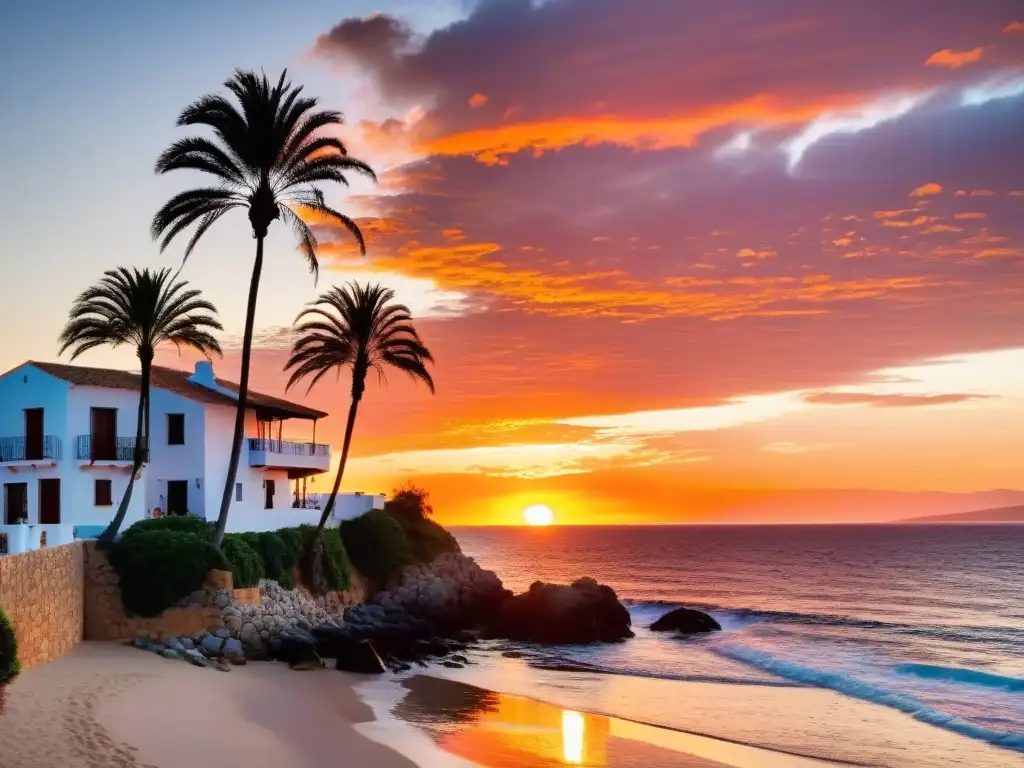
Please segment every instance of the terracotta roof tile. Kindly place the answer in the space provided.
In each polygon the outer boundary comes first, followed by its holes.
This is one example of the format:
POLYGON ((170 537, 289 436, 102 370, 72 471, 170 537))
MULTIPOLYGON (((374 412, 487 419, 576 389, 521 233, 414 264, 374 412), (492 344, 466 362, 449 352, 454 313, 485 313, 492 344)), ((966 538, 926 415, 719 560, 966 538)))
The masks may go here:
MULTIPOLYGON (((135 390, 140 388, 140 374, 127 371, 31 361, 28 364, 73 385, 135 390)), ((220 405, 236 405, 236 399, 188 380, 192 372, 153 365, 151 385, 199 402, 220 405)), ((248 397, 250 407, 278 416, 314 419, 326 417, 327 413, 279 398, 250 390, 248 397)), ((230 390, 237 392, 239 384, 218 378, 217 384, 230 390)))

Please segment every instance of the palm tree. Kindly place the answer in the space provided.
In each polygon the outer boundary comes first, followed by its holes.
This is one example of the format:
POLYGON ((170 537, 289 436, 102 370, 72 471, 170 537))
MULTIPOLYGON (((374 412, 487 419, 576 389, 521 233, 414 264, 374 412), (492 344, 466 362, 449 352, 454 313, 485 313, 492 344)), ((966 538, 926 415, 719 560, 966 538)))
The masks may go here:
POLYGON ((224 85, 238 104, 221 95, 206 95, 184 109, 178 119, 178 126, 208 126, 217 138, 191 137, 174 142, 156 162, 157 174, 185 168, 213 175, 216 186, 192 188, 173 197, 155 214, 150 231, 163 250, 181 232, 196 224, 184 255, 186 260, 199 240, 219 218, 232 209, 245 209, 257 244, 249 288, 233 444, 214 540, 218 547, 223 537, 239 462, 247 402, 252 335, 263 256, 264 241, 271 223, 279 218, 291 225, 314 278, 318 271, 316 235, 298 214, 302 208, 348 229, 365 255, 365 242, 355 221, 327 205, 318 182, 348 183, 344 172, 357 172, 376 181, 376 175, 366 163, 350 157, 340 139, 323 133, 344 123, 340 112, 315 109, 318 99, 301 96, 302 88, 291 85, 284 71, 274 87, 263 74, 238 70, 224 85))
POLYGON ((426 362, 434 362, 431 354, 421 341, 406 306, 393 302, 395 292, 379 285, 363 285, 353 282, 342 288, 334 287, 324 293, 296 318, 296 341, 284 370, 292 369, 287 388, 311 375, 309 391, 332 370, 339 374, 343 368, 350 367, 352 371, 351 400, 340 461, 333 487, 319 523, 318 532, 322 531, 333 509, 347 461, 359 404, 365 391, 367 374, 374 369, 381 381, 385 381, 385 368, 390 366, 424 382, 433 394, 434 382, 426 367, 426 362))
POLYGON ((207 356, 211 353, 221 354, 219 343, 211 334, 210 330, 223 330, 213 305, 201 297, 200 290, 187 288, 188 282, 177 281, 168 268, 155 272, 122 267, 105 272, 99 282, 81 293, 70 309, 68 320, 60 335, 60 354, 72 349, 72 360, 95 347, 133 345, 141 365, 141 381, 132 475, 115 517, 101 536, 101 540, 112 540, 122 524, 130 501, 135 480, 146 458, 150 431, 150 390, 152 362, 156 348, 165 343, 192 348, 207 356))

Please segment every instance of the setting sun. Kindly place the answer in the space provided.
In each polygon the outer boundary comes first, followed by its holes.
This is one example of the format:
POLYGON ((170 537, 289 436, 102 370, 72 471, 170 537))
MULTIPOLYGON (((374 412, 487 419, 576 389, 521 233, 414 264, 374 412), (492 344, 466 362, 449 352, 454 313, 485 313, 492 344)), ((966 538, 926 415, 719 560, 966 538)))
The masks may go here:
POLYGON ((554 519, 554 515, 551 509, 547 505, 541 504, 536 504, 528 507, 524 510, 523 515, 526 523, 531 526, 544 526, 551 525, 554 519))

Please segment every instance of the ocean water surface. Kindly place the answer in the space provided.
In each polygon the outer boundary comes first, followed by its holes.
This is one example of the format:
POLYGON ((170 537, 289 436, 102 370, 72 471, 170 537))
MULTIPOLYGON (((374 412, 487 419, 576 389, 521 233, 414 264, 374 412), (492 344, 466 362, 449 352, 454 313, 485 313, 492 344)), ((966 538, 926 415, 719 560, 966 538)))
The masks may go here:
POLYGON ((463 528, 455 532, 465 552, 498 573, 510 589, 523 590, 534 580, 567 582, 586 574, 614 587, 631 612, 637 637, 625 643, 581 647, 521 648, 523 659, 505 658, 498 651, 515 646, 495 643, 470 668, 430 673, 513 694, 524 695, 580 711, 594 712, 795 754, 863 765, 915 768, 922 766, 1024 766, 1024 526, 746 526, 463 528), (645 627, 676 605, 705 608, 721 622, 724 632, 690 638, 648 632, 645 627))

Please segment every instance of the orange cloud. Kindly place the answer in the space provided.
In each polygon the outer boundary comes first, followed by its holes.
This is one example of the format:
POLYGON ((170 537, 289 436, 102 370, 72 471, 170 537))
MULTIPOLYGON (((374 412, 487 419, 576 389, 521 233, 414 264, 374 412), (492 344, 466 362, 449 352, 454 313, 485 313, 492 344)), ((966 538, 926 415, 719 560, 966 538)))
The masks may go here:
POLYGON ((983 212, 962 212, 954 214, 954 218, 958 220, 978 220, 987 218, 987 214, 983 212))
POLYGON ((982 197, 993 196, 996 194, 994 191, 986 189, 974 189, 972 190, 959 190, 955 193, 957 197, 982 197))
POLYGON ((922 226, 937 221, 936 217, 923 216, 919 216, 910 221, 904 221, 889 219, 882 222, 883 227, 901 228, 922 226))
POLYGON ((662 117, 643 118, 611 115, 591 117, 567 117, 484 127, 421 140, 418 147, 427 154, 446 156, 467 155, 486 165, 504 164, 508 155, 527 149, 542 153, 576 145, 593 146, 605 144, 648 150, 692 147, 701 135, 715 128, 738 123, 752 123, 775 127, 798 124, 812 120, 827 110, 856 103, 853 99, 817 103, 787 104, 769 93, 734 102, 709 106, 687 113, 662 117))
POLYGON ((973 49, 965 51, 956 51, 946 48, 932 54, 924 63, 928 66, 934 66, 952 68, 959 68, 966 65, 980 61, 984 53, 984 47, 977 47, 973 49))
POLYGON ((489 100, 487 95, 480 93, 475 93, 468 101, 469 106, 473 108, 478 108, 484 106, 489 100))
POLYGON ((1003 34, 1011 34, 1024 32, 1024 21, 1017 20, 1009 23, 1003 30, 1003 34))
POLYGON ((1024 197, 1024 190, 1013 190, 1008 193, 1009 196, 1018 197, 1024 197))
POLYGON ((942 224, 934 224, 921 231, 924 234, 928 234, 946 232, 962 232, 963 228, 950 225, 942 224))
POLYGON ((736 253, 736 257, 742 259, 767 259, 775 256, 776 252, 772 250, 756 250, 749 248, 742 248, 736 253))
POLYGON ((914 189, 909 195, 909 197, 923 197, 936 195, 941 193, 943 189, 941 185, 937 183, 931 182, 930 183, 926 183, 914 189))

